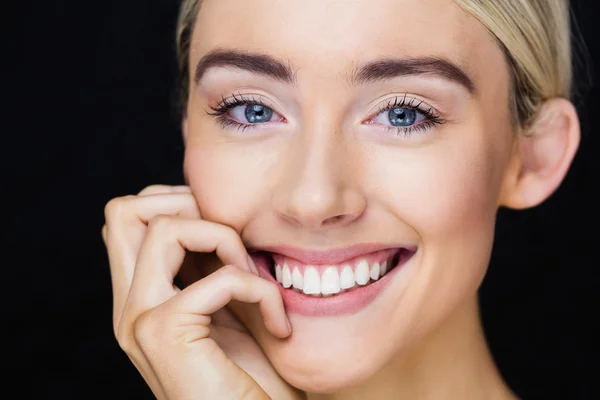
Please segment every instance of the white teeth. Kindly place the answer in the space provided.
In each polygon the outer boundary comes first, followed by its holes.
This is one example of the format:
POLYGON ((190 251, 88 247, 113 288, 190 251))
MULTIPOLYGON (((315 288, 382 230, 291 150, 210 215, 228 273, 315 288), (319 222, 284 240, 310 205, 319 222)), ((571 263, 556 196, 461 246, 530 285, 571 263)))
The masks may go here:
POLYGON ((292 279, 291 274, 289 268, 285 263, 284 266, 282 270, 282 284, 284 288, 289 288, 292 284, 292 279))
POLYGON ((341 289, 347 289, 352 287, 356 285, 355 284, 354 274, 350 265, 344 265, 340 276, 340 285, 341 289))
POLYGON ((323 295, 334 294, 339 293, 341 289, 340 286, 340 278, 336 267, 327 267, 324 271, 321 278, 321 292, 323 295))
POLYGON ((378 262, 374 263, 372 267, 371 266, 370 275, 371 279, 375 281, 379 279, 380 275, 380 266, 378 262))
POLYGON ((356 283, 360 285, 364 285, 368 283, 370 276, 369 266, 367 261, 363 259, 363 260, 360 261, 356 267, 355 272, 355 279, 356 283))
POLYGON ((299 271, 297 267, 295 267, 292 274, 292 279, 293 287, 297 289, 302 290, 303 288, 303 277, 301 273, 299 271))
POLYGON ((319 297, 324 297, 346 292, 350 290, 357 285, 364 286, 370 283, 370 281, 377 281, 388 272, 388 261, 376 262, 369 266, 369 262, 365 259, 361 259, 353 270, 353 266, 349 264, 344 264, 341 268, 341 273, 336 266, 327 266, 319 277, 319 272, 315 266, 307 265, 302 273, 302 269, 294 265, 291 269, 285 262, 283 265, 275 264, 275 275, 276 279, 285 289, 292 288, 298 292, 319 297))
POLYGON ((303 292, 306 294, 321 294, 321 280, 318 273, 317 269, 311 266, 306 266, 304 273, 304 279, 303 292))

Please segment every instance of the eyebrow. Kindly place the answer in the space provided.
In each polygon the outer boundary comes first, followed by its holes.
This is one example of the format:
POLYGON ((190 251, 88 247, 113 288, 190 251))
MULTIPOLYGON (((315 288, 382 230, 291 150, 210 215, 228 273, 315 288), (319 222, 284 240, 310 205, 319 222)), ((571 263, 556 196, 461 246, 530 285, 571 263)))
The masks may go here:
MULTIPOLYGON (((390 58, 376 60, 354 69, 347 77, 348 82, 354 85, 362 85, 404 76, 428 75, 444 79, 462 85, 471 95, 477 90, 470 76, 454 63, 446 59, 435 57, 412 58, 390 58)), ((296 75, 289 64, 279 60, 267 54, 254 53, 235 50, 216 49, 203 56, 197 65, 195 73, 195 82, 199 83, 209 69, 217 67, 234 68, 265 76, 290 85, 296 85, 296 75)))
POLYGON ((355 84, 365 84, 388 79, 405 76, 428 75, 444 79, 463 86, 472 95, 476 90, 475 86, 470 76, 454 63, 446 59, 434 57, 425 57, 423 58, 393 58, 376 60, 356 69, 350 74, 349 81, 355 84))
POLYGON ((217 49, 208 53, 198 62, 195 73, 195 80, 198 84, 202 78, 209 69, 216 67, 234 68, 247 71, 268 77, 287 84, 294 85, 296 81, 295 74, 290 65, 276 59, 269 55, 256 53, 244 52, 236 50, 225 50, 217 49))

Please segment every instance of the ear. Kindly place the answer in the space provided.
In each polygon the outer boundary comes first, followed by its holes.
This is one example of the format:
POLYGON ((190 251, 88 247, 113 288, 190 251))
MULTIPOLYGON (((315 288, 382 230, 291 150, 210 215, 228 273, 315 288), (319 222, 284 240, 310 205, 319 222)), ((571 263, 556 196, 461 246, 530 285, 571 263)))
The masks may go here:
POLYGON ((507 170, 503 184, 499 205, 515 209, 523 209, 537 206, 551 196, 563 181, 568 170, 572 163, 580 142, 580 125, 578 116, 574 106, 570 101, 562 98, 555 98, 545 102, 541 108, 537 118, 526 132, 517 140, 510 165, 507 170))

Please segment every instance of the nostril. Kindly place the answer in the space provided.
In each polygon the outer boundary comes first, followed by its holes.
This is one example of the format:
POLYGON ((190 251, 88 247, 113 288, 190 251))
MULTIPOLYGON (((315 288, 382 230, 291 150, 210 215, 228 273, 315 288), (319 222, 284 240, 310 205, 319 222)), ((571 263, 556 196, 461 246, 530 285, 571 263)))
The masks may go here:
POLYGON ((339 215, 327 218, 323 222, 324 225, 330 225, 335 223, 343 219, 344 219, 345 215, 343 214, 341 215, 339 215))

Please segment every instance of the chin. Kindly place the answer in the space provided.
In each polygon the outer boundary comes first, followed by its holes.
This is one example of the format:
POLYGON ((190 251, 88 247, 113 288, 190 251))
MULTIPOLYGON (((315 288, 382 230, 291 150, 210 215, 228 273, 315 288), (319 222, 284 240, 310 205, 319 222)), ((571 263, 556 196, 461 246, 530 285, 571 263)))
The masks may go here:
POLYGON ((361 336, 343 338, 339 338, 336 332, 330 332, 332 336, 308 334, 304 335, 300 332, 294 332, 295 337, 273 343, 265 343, 263 349, 274 367, 284 380, 293 386, 303 391, 314 393, 331 393, 360 384, 382 369, 393 356, 390 351, 390 346, 385 346, 380 342, 358 338, 361 336))
POLYGON ((254 316, 249 328, 276 370, 291 385, 301 390, 314 393, 329 393, 360 384, 385 367, 401 349, 407 346, 412 332, 406 329, 411 307, 400 307, 410 277, 416 249, 406 247, 392 247, 364 255, 337 265, 338 271, 350 266, 358 279, 352 287, 343 289, 339 286, 351 286, 346 281, 334 276, 332 284, 328 283, 326 277, 335 271, 326 271, 333 264, 304 264, 315 268, 321 277, 319 294, 304 294, 307 283, 309 288, 314 288, 309 272, 308 279, 298 282, 298 275, 291 271, 299 265, 295 261, 270 254, 253 254, 253 258, 262 277, 278 284, 293 330, 292 335, 285 339, 276 339, 267 332, 261 324, 261 316, 254 316), (366 273, 365 261, 369 267, 367 276, 359 276, 366 273))

